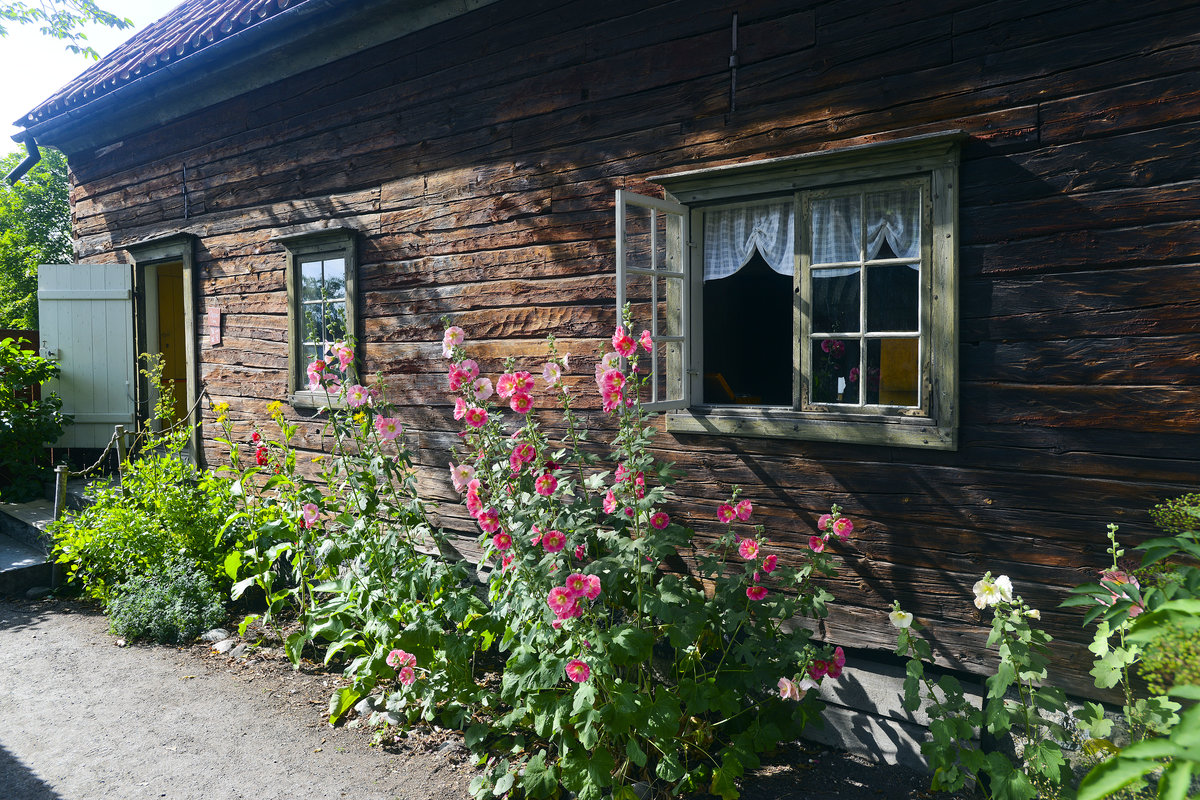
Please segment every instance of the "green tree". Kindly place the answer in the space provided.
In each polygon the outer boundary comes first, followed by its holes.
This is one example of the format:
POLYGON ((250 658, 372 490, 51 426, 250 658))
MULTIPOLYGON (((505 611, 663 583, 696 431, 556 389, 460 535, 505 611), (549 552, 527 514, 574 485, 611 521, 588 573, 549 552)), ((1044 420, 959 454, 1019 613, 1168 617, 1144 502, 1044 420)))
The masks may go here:
POLYGON ((36 0, 29 2, 18 0, 0 0, 0 38, 8 34, 3 21, 11 21, 20 24, 37 24, 44 35, 66 41, 66 49, 96 60, 100 55, 86 42, 87 37, 83 30, 84 25, 97 24, 118 29, 130 28, 133 24, 131 20, 119 17, 102 9, 92 0, 36 0))
MULTIPOLYGON (((66 157, 55 149, 42 149, 42 158, 16 187, 0 180, 0 328, 37 328, 37 269, 41 263, 71 263, 73 254, 66 157)), ((17 152, 0 159, 0 175, 9 173, 24 157, 24 152, 17 152)))

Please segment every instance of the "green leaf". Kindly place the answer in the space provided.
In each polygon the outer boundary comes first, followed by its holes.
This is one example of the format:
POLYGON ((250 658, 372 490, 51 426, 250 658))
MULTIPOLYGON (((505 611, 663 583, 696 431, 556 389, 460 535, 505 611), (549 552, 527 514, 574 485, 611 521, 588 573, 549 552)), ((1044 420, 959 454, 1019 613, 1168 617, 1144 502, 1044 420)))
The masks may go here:
POLYGON ((626 754, 629 760, 639 767, 645 767, 647 760, 647 755, 639 745, 634 736, 630 736, 626 741, 626 754))
POLYGON ((474 723, 464 732, 464 745, 473 751, 482 743, 485 741, 489 730, 488 726, 482 723, 474 723))
POLYGON ((1160 779, 1158 795, 1159 800, 1186 800, 1191 784, 1191 780, 1195 764, 1186 760, 1177 760, 1170 764, 1166 769, 1160 779))
POLYGON ((1161 764, 1152 760, 1131 759, 1120 755, 1103 762, 1092 769, 1080 783, 1075 800, 1102 800, 1114 794, 1124 787, 1138 781, 1144 775, 1158 768, 1161 764))
POLYGON ((493 795, 497 797, 503 796, 511 790, 515 782, 516 776, 514 772, 508 771, 497 779, 493 788, 493 795))
POLYGON ((552 797, 558 789, 557 770, 553 765, 546 767, 546 750, 540 750, 535 756, 526 763, 524 773, 522 777, 522 786, 529 797, 535 799, 552 797))
POLYGON ((298 666, 300 662, 303 649, 307 639, 303 631, 297 631, 288 636, 285 642, 285 650, 293 666, 298 666))
POLYGON ((677 781, 682 778, 686 771, 673 752, 669 752, 662 755, 658 763, 656 770, 657 776, 663 780, 672 783, 677 781))
POLYGON ((605 787, 612 784, 612 775, 616 767, 615 759, 607 748, 601 748, 592 752, 588 762, 588 773, 594 786, 605 787))
POLYGON ((329 723, 333 725, 362 698, 362 694, 350 686, 336 690, 331 696, 329 704, 329 723))
POLYGON ((643 662, 649 658, 653 645, 653 638, 649 631, 642 629, 630 624, 623 624, 612 629, 612 635, 609 645, 610 658, 615 665, 624 665, 643 662))

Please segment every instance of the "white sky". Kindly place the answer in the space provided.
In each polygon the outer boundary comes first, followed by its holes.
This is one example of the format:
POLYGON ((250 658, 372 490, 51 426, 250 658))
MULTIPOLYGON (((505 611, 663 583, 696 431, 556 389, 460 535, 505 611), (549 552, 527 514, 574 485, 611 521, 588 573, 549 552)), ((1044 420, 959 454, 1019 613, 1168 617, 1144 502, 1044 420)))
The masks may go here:
MULTIPOLYGON (((36 25, 21 25, 5 22, 9 36, 0 39, 0 75, 6 76, 0 88, 0 155, 22 148, 9 137, 23 130, 11 123, 31 110, 94 63, 86 57, 67 51, 62 41, 41 35, 36 25)), ((93 25, 87 29, 88 42, 102 57, 143 27, 160 18, 183 0, 99 0, 100 7, 134 23, 134 28, 121 31, 93 25)))

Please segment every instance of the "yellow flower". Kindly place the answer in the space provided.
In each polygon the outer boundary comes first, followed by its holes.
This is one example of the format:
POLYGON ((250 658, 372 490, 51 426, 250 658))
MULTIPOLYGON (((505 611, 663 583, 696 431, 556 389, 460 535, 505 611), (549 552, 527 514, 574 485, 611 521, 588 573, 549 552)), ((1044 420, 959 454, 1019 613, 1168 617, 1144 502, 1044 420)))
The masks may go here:
POLYGON ((279 401, 274 401, 269 404, 267 409, 269 414, 273 417, 281 413, 282 412, 283 404, 279 401))
POLYGON ((353 420, 355 424, 362 424, 365 419, 365 414, 362 412, 356 412, 353 416, 353 420))

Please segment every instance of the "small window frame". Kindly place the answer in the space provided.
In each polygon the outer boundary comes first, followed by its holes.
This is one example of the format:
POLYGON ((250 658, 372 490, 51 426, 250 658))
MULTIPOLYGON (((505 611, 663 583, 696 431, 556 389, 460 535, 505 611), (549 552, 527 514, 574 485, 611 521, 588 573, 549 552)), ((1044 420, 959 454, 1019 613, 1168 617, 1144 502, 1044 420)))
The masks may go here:
POLYGON ((689 240, 682 255, 689 277, 689 331, 681 377, 689 388, 684 405, 666 413, 666 428, 673 433, 765 437, 952 450, 957 448, 958 410, 958 315, 957 311, 958 169, 963 131, 950 131, 892 141, 649 178, 667 190, 667 201, 690 208, 690 230, 697 238, 702 234, 704 208, 731 205, 773 195, 793 194, 797 208, 795 290, 793 382, 797 393, 793 407, 702 405, 703 248, 689 240), (928 264, 928 274, 922 275, 919 338, 923 380, 920 408, 852 409, 806 404, 809 367, 802 355, 811 337, 811 288, 802 254, 807 248, 805 203, 819 192, 872 190, 876 185, 916 182, 928 187, 922 203, 929 227, 922 239, 922 265, 928 264))
POLYGON ((315 408, 326 407, 329 402, 327 392, 309 390, 306 373, 308 362, 303 353, 303 316, 301 307, 302 293, 300 289, 301 264, 315 260, 344 259, 346 276, 345 301, 347 339, 355 343, 355 366, 359 360, 359 342, 357 230, 348 226, 296 232, 271 239, 284 247, 287 255, 285 274, 288 315, 288 400, 294 407, 315 408))

